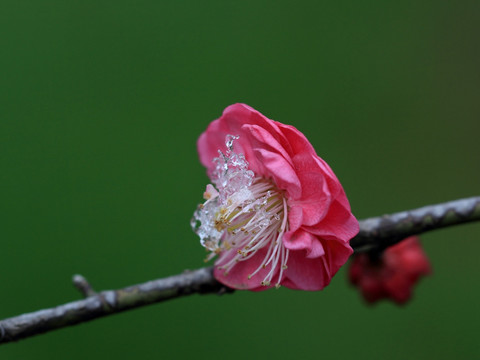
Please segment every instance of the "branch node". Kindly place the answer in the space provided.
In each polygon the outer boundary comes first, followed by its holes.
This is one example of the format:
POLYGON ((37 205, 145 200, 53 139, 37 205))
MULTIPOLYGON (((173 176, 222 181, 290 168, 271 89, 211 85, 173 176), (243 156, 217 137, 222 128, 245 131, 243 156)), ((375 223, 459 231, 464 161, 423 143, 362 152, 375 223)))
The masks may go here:
POLYGON ((82 294, 85 298, 97 295, 96 291, 95 291, 86 279, 86 278, 79 274, 77 274, 72 277, 72 281, 74 285, 82 294))

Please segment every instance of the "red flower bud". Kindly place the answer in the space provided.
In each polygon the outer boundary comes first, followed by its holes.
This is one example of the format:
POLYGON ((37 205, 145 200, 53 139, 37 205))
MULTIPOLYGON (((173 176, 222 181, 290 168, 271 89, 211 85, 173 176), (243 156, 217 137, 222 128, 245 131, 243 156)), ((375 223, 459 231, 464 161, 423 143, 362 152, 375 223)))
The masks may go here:
POLYGON ((353 257, 349 270, 349 277, 352 284, 359 288, 366 301, 370 303, 374 303, 384 298, 389 299, 399 304, 405 304, 411 297, 413 288, 420 278, 431 273, 431 268, 427 257, 423 251, 418 238, 413 236, 406 239, 386 249, 378 258, 374 258, 369 254, 360 254, 353 257))

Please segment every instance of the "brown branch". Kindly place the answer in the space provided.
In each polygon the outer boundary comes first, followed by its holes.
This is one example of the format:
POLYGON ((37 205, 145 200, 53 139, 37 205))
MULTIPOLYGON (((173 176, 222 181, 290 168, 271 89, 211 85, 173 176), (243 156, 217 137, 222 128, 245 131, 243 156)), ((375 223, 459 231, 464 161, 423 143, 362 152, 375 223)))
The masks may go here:
MULTIPOLYGON (((52 308, 25 314, 0 321, 0 343, 7 343, 46 332, 146 305, 196 293, 203 294, 221 294, 234 291, 216 281, 211 267, 191 271, 187 271, 181 274, 136 285, 117 290, 103 291, 97 294, 82 275, 76 275, 73 280, 74 284, 86 298, 52 308)), ((392 245, 411 235, 418 234, 435 229, 480 220, 480 197, 474 197, 466 199, 459 200, 379 217, 371 218, 360 221, 360 233, 350 242, 356 252, 377 251, 392 245)))

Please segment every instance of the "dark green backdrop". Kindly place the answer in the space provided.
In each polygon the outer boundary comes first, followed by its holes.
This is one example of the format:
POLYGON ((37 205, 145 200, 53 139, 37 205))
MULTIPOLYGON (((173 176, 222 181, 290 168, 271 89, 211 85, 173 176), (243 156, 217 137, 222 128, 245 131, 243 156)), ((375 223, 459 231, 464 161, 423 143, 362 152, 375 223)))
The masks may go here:
MULTIPOLYGON (((474 1, 128 1, 49 1, 1 0, 0 13, 0 318, 8 317, 80 298, 70 283, 71 274, 83 273, 97 289, 117 288, 203 266, 204 251, 188 224, 208 180, 197 158, 195 141, 210 121, 219 116, 226 105, 244 101, 270 117, 301 129, 342 181, 356 216, 361 218, 479 194, 480 69, 479 32, 480 2, 474 1)), ((1 359, 97 359, 114 358, 343 359, 472 359, 480 355, 478 342, 480 225, 472 224, 421 236, 435 273, 419 284, 413 301, 402 309, 385 302, 373 308, 365 306, 357 292, 346 283, 344 268, 324 291, 312 293, 283 289, 259 293, 239 292, 230 296, 194 296, 125 313, 0 347, 1 359)))

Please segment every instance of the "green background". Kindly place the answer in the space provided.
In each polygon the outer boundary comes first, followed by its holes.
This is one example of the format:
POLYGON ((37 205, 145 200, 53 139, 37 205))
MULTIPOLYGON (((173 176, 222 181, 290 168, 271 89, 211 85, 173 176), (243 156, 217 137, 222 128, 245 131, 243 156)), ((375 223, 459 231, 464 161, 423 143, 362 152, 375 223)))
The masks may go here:
MULTIPOLYGON (((1 0, 0 11, 0 319, 81 298, 69 280, 76 272, 85 275, 97 290, 117 288, 203 266, 204 251, 188 223, 208 180, 197 156, 195 143, 202 130, 230 104, 244 101, 271 118, 293 125, 304 133, 342 181, 356 217, 363 218, 479 194, 480 174, 478 140, 480 129, 480 1, 124 1, 49 1, 1 0)), ((412 302, 401 308, 386 302, 369 308, 347 282, 344 267, 324 291, 311 293, 280 289, 260 293, 240 292, 226 296, 194 296, 143 308, 0 347, 1 359, 207 358, 318 359, 472 359, 478 356, 480 225, 474 223, 421 236, 435 273, 419 283, 412 302)))

